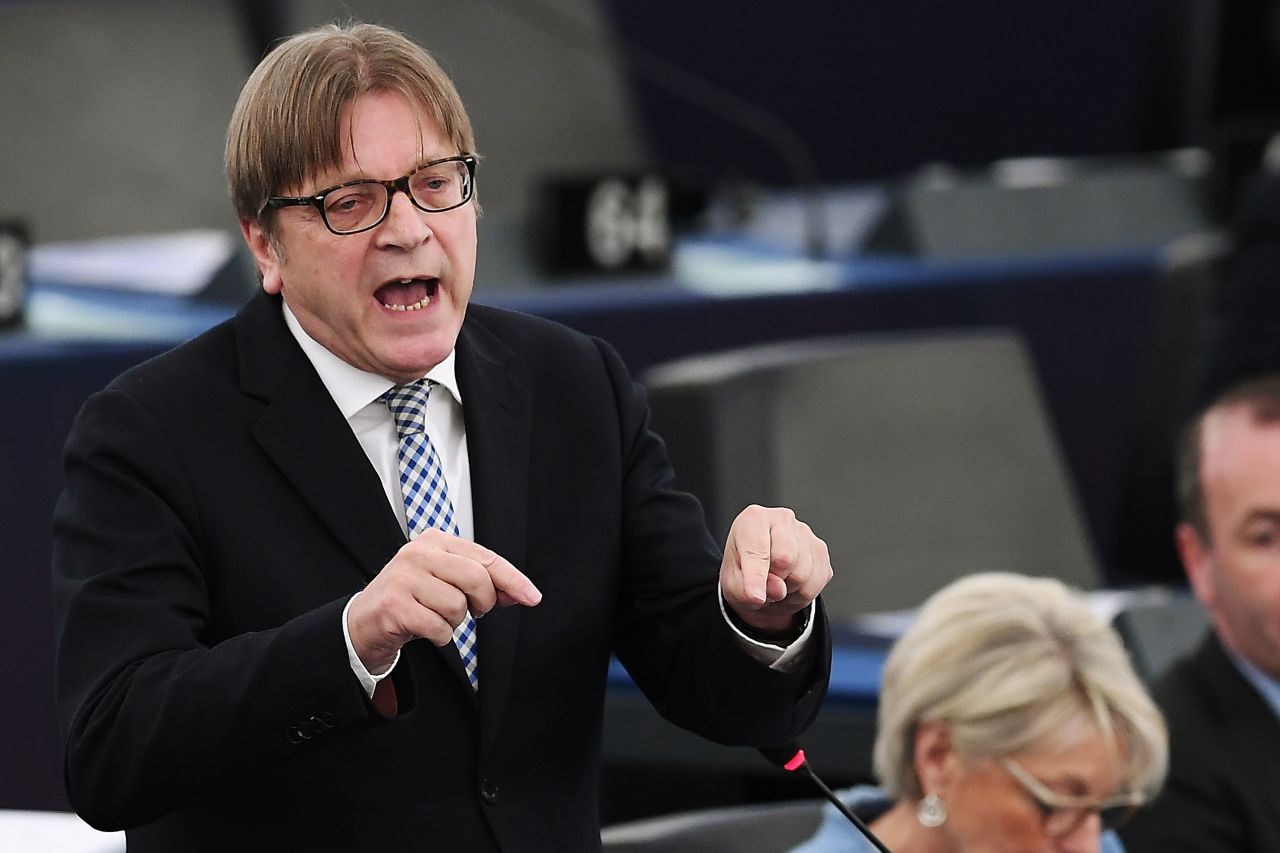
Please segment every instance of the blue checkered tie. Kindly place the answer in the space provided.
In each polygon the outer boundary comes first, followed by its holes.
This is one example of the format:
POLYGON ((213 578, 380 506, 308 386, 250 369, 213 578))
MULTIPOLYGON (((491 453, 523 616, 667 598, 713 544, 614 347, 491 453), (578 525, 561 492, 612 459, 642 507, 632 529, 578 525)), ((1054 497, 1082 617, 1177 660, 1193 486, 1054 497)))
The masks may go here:
MULTIPOLYGON (((437 528, 455 536, 459 534, 439 457, 433 444, 425 429, 425 408, 433 383, 424 378, 410 384, 394 387, 381 396, 393 416, 399 436, 398 459, 401 489, 404 501, 409 538, 413 539, 426 529, 437 528)), ((476 622, 469 612, 462 623, 455 629, 453 637, 473 689, 478 689, 476 645, 476 622)))

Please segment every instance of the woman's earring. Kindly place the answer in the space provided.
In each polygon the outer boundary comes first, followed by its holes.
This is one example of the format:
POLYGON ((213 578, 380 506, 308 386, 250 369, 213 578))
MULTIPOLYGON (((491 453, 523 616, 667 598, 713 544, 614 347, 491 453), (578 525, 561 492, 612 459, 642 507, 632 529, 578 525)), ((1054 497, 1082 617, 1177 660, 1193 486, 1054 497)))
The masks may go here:
POLYGON ((930 793, 919 802, 917 813, 917 819, 920 824, 929 828, 935 828, 943 824, 947 818, 947 811, 944 803, 936 793, 930 793))

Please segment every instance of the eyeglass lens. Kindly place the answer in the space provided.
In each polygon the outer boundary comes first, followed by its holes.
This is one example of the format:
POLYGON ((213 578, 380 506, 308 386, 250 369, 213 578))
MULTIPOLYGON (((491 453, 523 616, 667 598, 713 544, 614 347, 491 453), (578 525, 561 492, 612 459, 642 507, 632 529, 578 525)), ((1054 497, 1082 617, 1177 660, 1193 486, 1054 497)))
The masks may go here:
POLYGON ((1134 807, 1129 805, 1121 805, 1094 810, 1081 808, 1056 808, 1046 806, 1045 831, 1051 837, 1057 838, 1070 834, 1091 814, 1099 814, 1102 831, 1117 829, 1127 821, 1134 811, 1134 807))
MULTIPOLYGON (((335 189, 324 196, 323 210, 326 221, 333 230, 341 232, 352 232, 368 228, 380 221, 389 208, 389 188, 382 184, 370 181, 357 183, 335 189)), ((470 177, 466 164, 462 161, 450 160, 425 167, 408 176, 409 193, 415 205, 426 211, 440 211, 459 206, 469 198, 471 192, 470 177)))

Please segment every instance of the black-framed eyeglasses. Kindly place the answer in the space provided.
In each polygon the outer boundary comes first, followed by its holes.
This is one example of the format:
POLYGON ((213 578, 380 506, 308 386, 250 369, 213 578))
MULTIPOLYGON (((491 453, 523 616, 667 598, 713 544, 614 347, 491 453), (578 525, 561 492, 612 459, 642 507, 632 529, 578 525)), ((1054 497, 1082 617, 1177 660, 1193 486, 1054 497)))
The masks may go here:
POLYGON ((1035 804, 1042 815, 1044 831, 1051 838, 1060 838, 1071 835, 1090 814, 1099 814, 1102 830, 1111 830, 1123 825, 1145 801, 1145 797, 1139 793, 1120 794, 1101 802, 1058 794, 1050 789, 1013 759, 1005 758, 1000 761, 1001 765, 1019 785, 1035 804))
POLYGON ((469 153, 431 161, 395 180, 358 179, 330 187, 310 196, 292 197, 273 196, 267 199, 264 208, 277 209, 290 206, 313 206, 318 210, 325 225, 333 234, 344 235, 359 233, 376 227, 387 217, 396 190, 405 193, 416 208, 429 213, 444 212, 464 205, 473 198, 477 158, 469 153))

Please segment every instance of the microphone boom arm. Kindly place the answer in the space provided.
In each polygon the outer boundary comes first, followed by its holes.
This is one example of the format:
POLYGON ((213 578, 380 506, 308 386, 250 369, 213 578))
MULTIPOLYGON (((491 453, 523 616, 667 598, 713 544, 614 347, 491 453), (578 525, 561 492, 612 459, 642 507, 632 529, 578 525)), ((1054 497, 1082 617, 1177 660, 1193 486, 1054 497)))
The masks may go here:
POLYGON ((803 750, 794 742, 779 747, 759 749, 763 756, 772 763, 789 772, 802 769, 830 802, 875 848, 883 853, 893 853, 874 834, 863 820, 857 817, 816 774, 808 764, 803 750))

